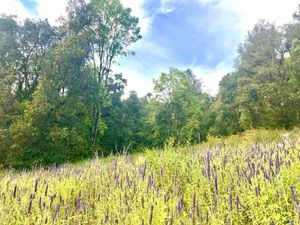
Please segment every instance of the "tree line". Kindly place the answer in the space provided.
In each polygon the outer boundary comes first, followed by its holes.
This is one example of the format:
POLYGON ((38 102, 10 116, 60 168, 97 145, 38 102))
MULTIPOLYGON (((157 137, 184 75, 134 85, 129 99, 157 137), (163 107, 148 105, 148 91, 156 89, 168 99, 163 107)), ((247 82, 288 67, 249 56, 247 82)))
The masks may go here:
POLYGON ((70 0, 67 9, 67 16, 60 18, 58 27, 50 25, 47 20, 36 21, 29 19, 20 22, 16 17, 1 15, 0 20, 0 165, 4 167, 27 168, 38 165, 45 166, 67 162, 73 162, 90 157, 96 152, 107 154, 133 150, 137 151, 147 147, 160 147, 169 139, 178 144, 191 144, 205 141, 209 135, 224 136, 238 133, 250 129, 265 128, 272 129, 281 128, 290 129, 300 124, 300 11, 295 13, 293 22, 280 27, 266 21, 261 21, 249 32, 245 41, 239 47, 234 72, 224 76, 219 85, 219 93, 214 97, 203 91, 201 82, 190 68, 184 71, 173 68, 153 81, 154 91, 140 98, 133 90, 126 99, 123 92, 127 82, 122 75, 113 73, 112 66, 119 59, 133 53, 128 48, 141 38, 138 18, 131 16, 131 9, 123 7, 119 0, 92 0, 87 3, 83 0, 70 0))

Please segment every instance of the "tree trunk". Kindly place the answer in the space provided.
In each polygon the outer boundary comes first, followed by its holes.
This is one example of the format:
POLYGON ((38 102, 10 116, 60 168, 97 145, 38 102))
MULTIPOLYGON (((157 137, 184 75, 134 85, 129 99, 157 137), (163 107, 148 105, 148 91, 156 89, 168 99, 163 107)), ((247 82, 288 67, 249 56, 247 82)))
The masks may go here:
POLYGON ((95 107, 93 111, 93 115, 92 130, 92 145, 95 146, 97 138, 98 129, 98 125, 100 113, 100 109, 96 107, 95 107))

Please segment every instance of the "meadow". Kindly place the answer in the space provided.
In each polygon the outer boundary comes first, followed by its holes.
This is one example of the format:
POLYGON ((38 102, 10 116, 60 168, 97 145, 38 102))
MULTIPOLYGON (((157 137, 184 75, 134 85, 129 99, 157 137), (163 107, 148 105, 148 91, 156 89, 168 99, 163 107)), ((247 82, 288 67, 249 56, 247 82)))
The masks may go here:
POLYGON ((103 158, 97 156, 92 160, 76 165, 66 165, 44 169, 39 168, 29 171, 21 171, 5 170, 0 173, 0 224, 6 225, 51 224, 99 224, 152 225, 223 224, 300 224, 300 133, 298 129, 287 133, 280 131, 250 131, 241 135, 218 139, 210 139, 207 143, 196 146, 175 146, 170 139, 163 149, 147 150, 135 155, 125 154, 103 158))

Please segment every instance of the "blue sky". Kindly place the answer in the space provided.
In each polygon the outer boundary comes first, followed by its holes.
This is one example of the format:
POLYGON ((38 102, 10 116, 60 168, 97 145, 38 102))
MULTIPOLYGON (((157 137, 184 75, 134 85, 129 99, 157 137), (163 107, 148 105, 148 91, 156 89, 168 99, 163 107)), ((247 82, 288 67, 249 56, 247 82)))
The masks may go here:
MULTIPOLYGON (((167 72, 170 67, 175 67, 181 69, 191 68, 202 81, 204 89, 214 95, 217 93, 219 80, 227 73, 233 70, 234 61, 238 44, 242 42, 249 29, 260 19, 266 19, 279 25, 291 21, 291 16, 299 4, 298 0, 121 0, 124 6, 133 8, 132 14, 140 18, 140 24, 142 31, 143 39, 131 47, 136 54, 120 60, 118 65, 114 66, 115 72, 122 72, 128 81, 127 92, 134 89, 141 96, 152 90, 152 80, 159 76, 161 72, 167 72)), ((40 18, 48 18, 53 24, 59 16, 63 14, 68 0, 0 0, 0 13, 17 14, 21 18, 29 17, 40 18)))
POLYGON ((232 63, 232 59, 235 48, 235 44, 238 40, 239 32, 235 27, 229 27, 233 22, 238 20, 237 16, 223 13, 221 9, 217 8, 210 4, 200 4, 195 0, 190 0, 189 4, 181 2, 175 2, 169 5, 166 12, 155 12, 162 6, 156 1, 146 4, 145 8, 150 15, 155 14, 150 32, 145 37, 144 42, 150 42, 155 45, 165 52, 166 56, 171 56, 164 58, 157 58, 154 52, 143 52, 143 49, 137 49, 137 54, 145 55, 145 61, 149 60, 156 64, 166 65, 164 64, 177 65, 200 65, 212 68, 216 67, 221 62, 232 63))
POLYGON ((35 0, 20 0, 22 4, 23 6, 24 4, 24 7, 32 13, 34 14, 36 13, 37 3, 35 0))
MULTIPOLYGON (((187 3, 184 1, 173 1, 167 4, 162 4, 162 2, 157 0, 145 2, 144 9, 148 17, 152 18, 151 25, 144 37, 134 48, 136 55, 123 60, 121 64, 121 68, 127 68, 141 74, 146 78, 157 77, 161 72, 165 72, 171 67, 176 67, 182 69, 192 68, 199 75, 205 76, 204 72, 198 70, 202 69, 214 71, 219 69, 222 74, 231 71, 236 54, 237 44, 242 40, 243 36, 242 32, 236 27, 231 25, 239 22, 239 16, 233 13, 231 14, 216 6, 214 2, 208 4, 200 3, 196 0, 191 0, 187 3)), ((217 80, 214 87, 210 87, 215 95, 218 83, 217 80)))

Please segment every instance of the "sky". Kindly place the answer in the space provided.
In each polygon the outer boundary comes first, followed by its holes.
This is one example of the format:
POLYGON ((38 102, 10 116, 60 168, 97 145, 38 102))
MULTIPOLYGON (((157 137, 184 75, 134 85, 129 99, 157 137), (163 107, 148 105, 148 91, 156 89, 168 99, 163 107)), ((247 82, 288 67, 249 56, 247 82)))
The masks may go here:
MULTIPOLYGON (((128 83, 126 93, 132 90, 137 91, 138 95, 142 96, 152 91, 152 80, 158 78, 162 72, 167 72, 172 67, 184 70, 190 68, 202 81, 204 90, 213 95, 217 95, 219 82, 226 73, 234 71, 234 62, 238 46, 245 38, 248 32, 261 18, 281 25, 292 21, 292 15, 297 9, 300 0, 120 0, 124 6, 132 8, 132 15, 139 18, 141 31, 143 38, 130 47, 136 54, 119 60, 117 65, 113 66, 114 72, 122 72, 128 83)), ((42 19, 48 18, 50 24, 56 24, 59 17, 64 15, 68 0, 0 0, 0 13, 17 15, 21 19, 29 18, 42 19)))

